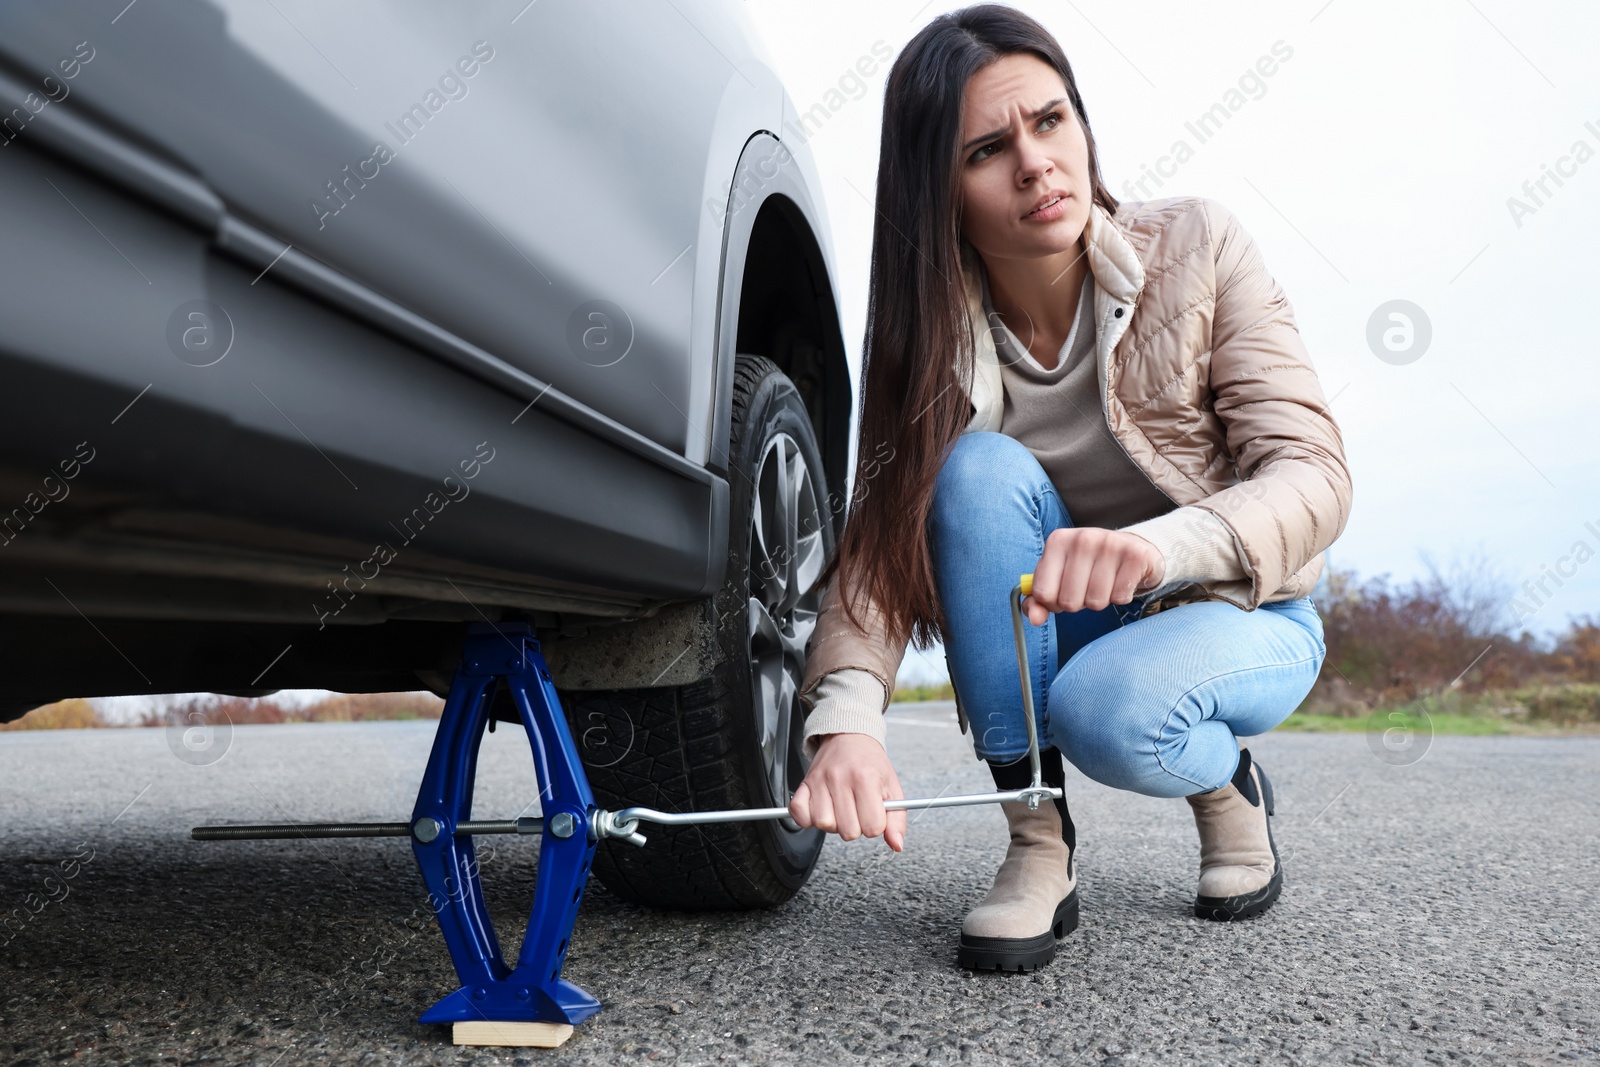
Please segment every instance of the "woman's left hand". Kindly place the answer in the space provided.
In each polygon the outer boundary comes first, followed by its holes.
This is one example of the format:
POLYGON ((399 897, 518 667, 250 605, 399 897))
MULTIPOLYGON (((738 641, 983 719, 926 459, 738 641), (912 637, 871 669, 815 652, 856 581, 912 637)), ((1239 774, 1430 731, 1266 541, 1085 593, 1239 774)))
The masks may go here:
POLYGON ((1137 592, 1154 588, 1163 581, 1166 560, 1158 547, 1137 534, 1092 527, 1055 529, 1047 538, 1042 556, 1034 568, 1031 594, 1025 600, 1025 610, 1032 625, 1043 625, 1053 612, 1103 609, 1112 603, 1127 604, 1137 592))

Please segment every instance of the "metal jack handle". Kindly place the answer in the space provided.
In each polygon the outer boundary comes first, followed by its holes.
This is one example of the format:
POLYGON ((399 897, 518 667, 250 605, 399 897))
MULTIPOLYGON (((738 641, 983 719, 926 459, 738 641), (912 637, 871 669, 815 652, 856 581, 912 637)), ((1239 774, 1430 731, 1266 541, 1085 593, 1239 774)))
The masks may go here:
MULTIPOLYGON (((1017 657, 1020 684, 1029 745, 1029 754, 1032 776, 1032 790, 1041 789, 1042 773, 1040 750, 1032 691, 1031 678, 1028 668, 1024 621, 1021 604, 1022 598, 1032 594, 1033 573, 1020 575, 1019 583, 1011 592, 1009 599, 1017 657)), ((1029 810, 1037 810, 1039 795, 1035 793, 1028 797, 1029 810)))
MULTIPOLYGON (((965 806, 979 804, 1024 801, 1035 811, 1042 799, 1061 799, 1062 789, 1043 785, 1041 758, 1029 673, 1021 599, 1032 593, 1032 573, 1023 575, 1009 597, 1029 747, 1032 780, 1030 786, 1014 791, 885 801, 885 810, 907 810, 965 806)), ((788 807, 779 807, 674 813, 663 812, 645 807, 630 807, 613 812, 598 808, 590 815, 589 832, 594 839, 617 838, 642 846, 648 840, 637 830, 640 822, 677 826, 781 819, 789 816, 788 807)))

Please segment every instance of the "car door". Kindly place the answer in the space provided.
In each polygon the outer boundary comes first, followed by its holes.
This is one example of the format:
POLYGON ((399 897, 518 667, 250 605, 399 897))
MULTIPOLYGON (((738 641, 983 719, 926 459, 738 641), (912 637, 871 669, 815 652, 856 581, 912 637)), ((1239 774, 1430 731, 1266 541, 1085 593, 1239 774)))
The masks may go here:
MULTIPOLYGON (((412 3, 327 4, 316 0, 139 0, 111 18, 103 2, 0 7, 4 51, 46 63, 69 42, 92 41, 97 57, 75 87, 80 99, 189 166, 234 209, 266 230, 431 321, 677 453, 704 452, 689 412, 703 408, 704 373, 691 375, 691 328, 696 256, 720 254, 719 247, 698 248, 709 145, 728 82, 764 78, 735 69, 715 44, 720 4, 553 0, 455 5, 412 3)), ((775 83, 768 87, 774 110, 782 100, 775 83)))

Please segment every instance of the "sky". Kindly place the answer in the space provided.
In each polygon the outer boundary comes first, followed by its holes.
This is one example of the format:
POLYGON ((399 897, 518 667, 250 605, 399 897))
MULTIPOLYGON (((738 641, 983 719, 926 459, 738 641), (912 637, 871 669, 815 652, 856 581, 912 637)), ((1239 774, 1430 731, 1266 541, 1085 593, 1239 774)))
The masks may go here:
MULTIPOLYGON (((1591 50, 1600 37, 1600 5, 1463 0, 1184 3, 1016 2, 1056 36, 1073 68, 1099 149, 1103 178, 1119 199, 1207 196, 1227 205, 1255 239, 1291 304, 1345 442, 1354 488, 1350 523, 1327 553, 1327 564, 1401 584, 1429 575, 1429 560, 1445 575, 1478 566, 1505 583, 1508 617, 1538 635, 1564 629, 1571 617, 1600 613, 1600 470, 1590 438, 1600 377, 1590 313, 1600 219, 1600 72, 1591 50), (1229 120, 1203 141, 1187 126, 1219 102, 1230 109, 1229 120), (1180 166, 1172 161, 1180 139, 1192 152, 1180 166)), ((745 5, 800 112, 823 100, 881 40, 894 56, 930 20, 963 4, 846 0, 750 0, 745 5)), ((883 64, 811 138, 831 224, 847 346, 857 372, 864 325, 883 87, 889 64, 883 64)), ((902 682, 943 677, 942 654, 907 656, 902 682)))

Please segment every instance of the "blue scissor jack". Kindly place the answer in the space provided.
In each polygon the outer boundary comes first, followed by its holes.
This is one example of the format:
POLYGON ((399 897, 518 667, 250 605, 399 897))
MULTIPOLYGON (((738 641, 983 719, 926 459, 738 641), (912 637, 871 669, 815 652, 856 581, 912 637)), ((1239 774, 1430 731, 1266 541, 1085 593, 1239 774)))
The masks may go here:
MULTIPOLYGON (((537 638, 527 623, 473 623, 468 626, 460 661, 443 710, 411 819, 405 823, 304 823, 201 826, 191 830, 195 840, 408 837, 462 986, 426 1010, 420 1022, 453 1024, 456 1044, 554 1046, 564 1042, 576 1025, 601 1009, 597 999, 560 976, 598 841, 613 837, 643 846, 640 822, 674 826, 781 819, 790 815, 787 807, 668 813, 640 806, 611 812, 596 805, 537 638), (504 683, 530 741, 542 816, 491 821, 471 819, 471 808, 479 750, 497 688, 504 683), (541 843, 533 905, 516 966, 506 962, 485 905, 473 837, 484 834, 539 834, 541 843)), ((888 810, 939 808, 1016 801, 1036 807, 1041 800, 1061 798, 1061 788, 1043 785, 1019 603, 1031 590, 1031 575, 1025 575, 1009 596, 1032 767, 1032 784, 1014 791, 885 801, 888 810)))
POLYGON ((643 837, 597 808, 534 631, 527 623, 470 623, 409 823, 220 824, 193 828, 192 837, 201 840, 344 838, 386 836, 408 836, 461 985, 422 1014, 420 1022, 453 1024, 456 1044, 555 1046, 566 1040, 576 1024, 600 1010, 597 999, 560 976, 598 839, 612 835, 643 844, 643 837), (479 750, 498 686, 505 685, 531 745, 541 816, 492 821, 473 820, 471 811, 479 750), (515 967, 506 961, 486 907, 473 838, 481 834, 541 834, 534 902, 515 967))
POLYGON ((424 1024, 516 1021, 576 1024, 600 1010, 599 1001, 560 975, 597 843, 587 830, 595 804, 537 640, 528 624, 469 624, 460 664, 447 699, 411 818, 413 850, 462 986, 421 1015, 424 1024), (470 821, 476 763, 495 688, 503 679, 530 742, 538 786, 543 828, 533 906, 516 967, 507 965, 485 907, 472 833, 457 830, 470 821))

